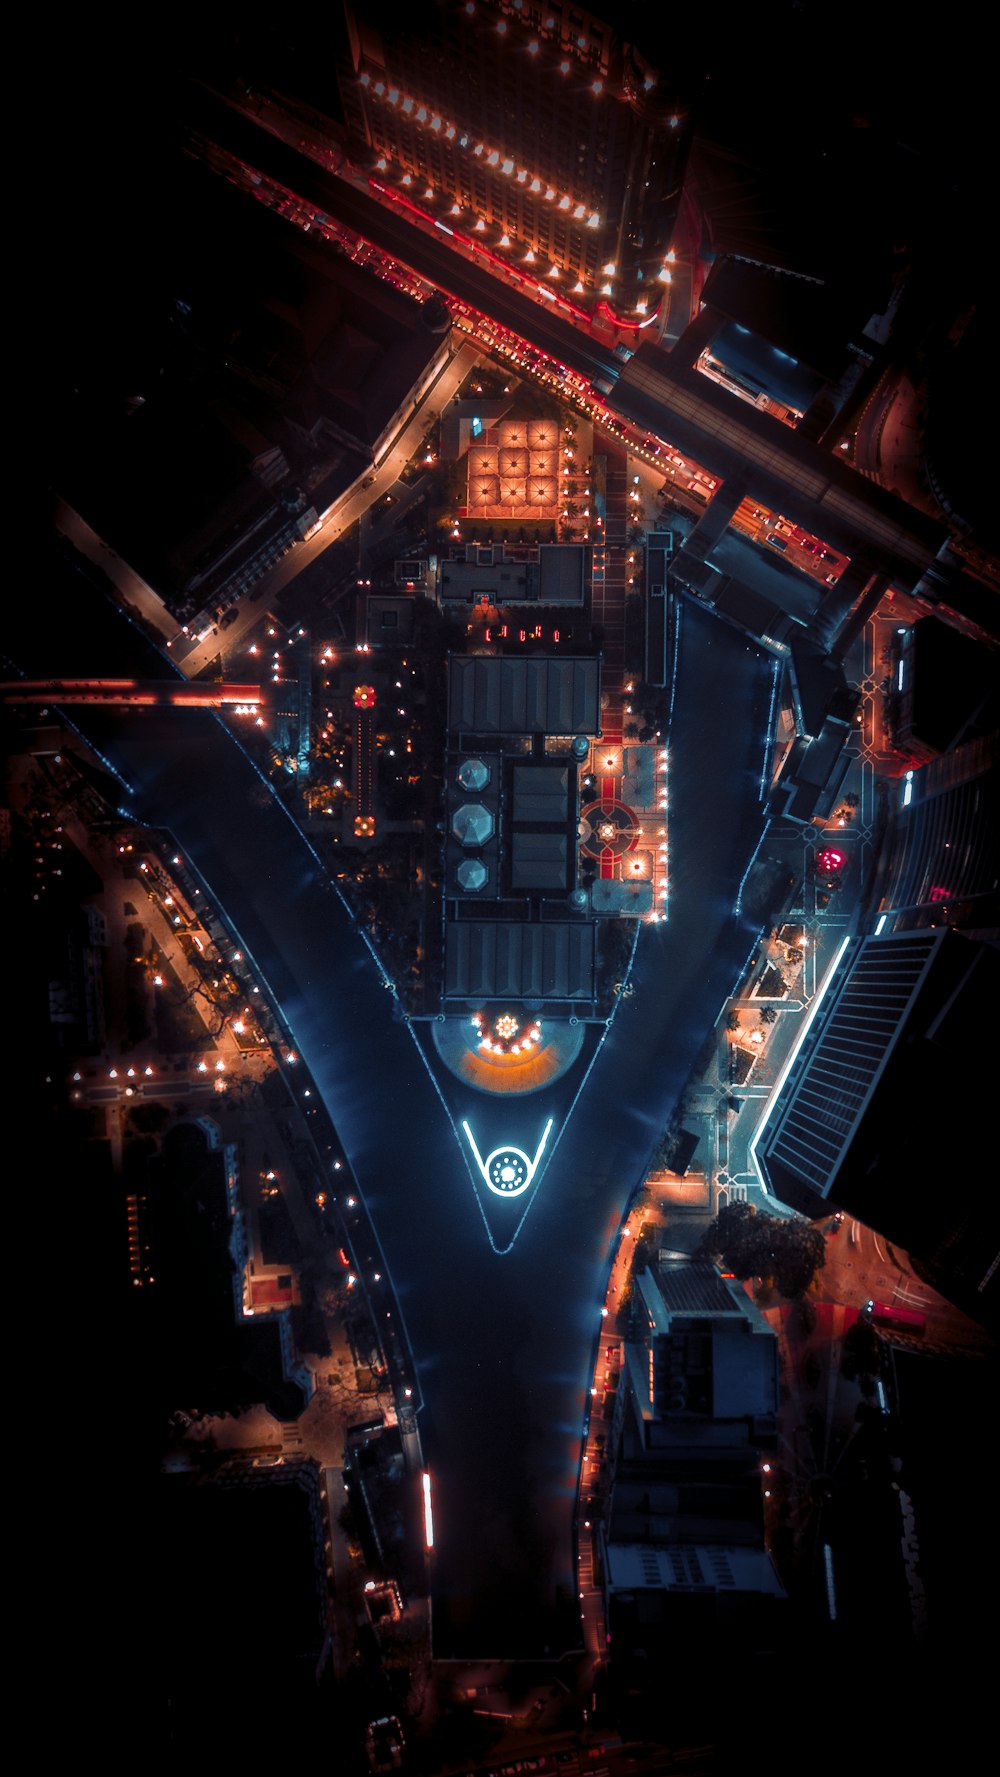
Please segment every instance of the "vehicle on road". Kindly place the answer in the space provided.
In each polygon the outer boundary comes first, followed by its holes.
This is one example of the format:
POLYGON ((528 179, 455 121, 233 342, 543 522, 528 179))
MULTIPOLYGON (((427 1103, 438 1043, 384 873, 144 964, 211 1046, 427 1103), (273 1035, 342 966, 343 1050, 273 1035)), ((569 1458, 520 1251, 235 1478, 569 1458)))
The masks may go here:
POLYGON ((893 1304, 886 1304, 870 1299, 865 1305, 863 1315, 874 1324, 899 1325, 914 1333, 924 1331, 926 1324, 926 1317, 918 1311, 893 1304))

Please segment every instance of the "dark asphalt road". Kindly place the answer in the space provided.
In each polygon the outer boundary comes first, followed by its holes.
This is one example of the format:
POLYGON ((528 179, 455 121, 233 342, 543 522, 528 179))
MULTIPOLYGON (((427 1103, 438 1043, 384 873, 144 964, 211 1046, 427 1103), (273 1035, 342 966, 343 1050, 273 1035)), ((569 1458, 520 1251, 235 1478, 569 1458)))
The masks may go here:
MULTIPOLYGON (((620 1218, 755 934, 731 918, 734 893, 761 828, 757 792, 768 697, 770 660, 703 611, 688 607, 683 617, 670 763, 672 888, 668 923, 642 930, 631 999, 623 1003, 510 1253, 500 1257, 490 1245, 453 1127, 408 1028, 393 1015, 393 998, 302 838, 222 724, 210 715, 155 711, 85 717, 103 750, 133 786, 135 817, 171 830, 265 979, 328 1106, 376 1224, 412 1345, 424 1400, 420 1429, 435 1488, 437 1538, 434 1571, 435 1648, 440 1656, 555 1653, 577 1642, 571 1527, 580 1437, 610 1250, 620 1218)), ((18 659, 33 671, 114 670, 119 653, 150 672, 148 650, 114 612, 92 612, 71 646, 66 625, 16 641, 18 659)), ((510 1137, 532 1153, 543 1116, 565 1111, 565 1089, 522 1100, 510 1111, 510 1137)), ((454 1114, 481 1113, 486 1101, 448 1081, 444 1089, 454 1114)))

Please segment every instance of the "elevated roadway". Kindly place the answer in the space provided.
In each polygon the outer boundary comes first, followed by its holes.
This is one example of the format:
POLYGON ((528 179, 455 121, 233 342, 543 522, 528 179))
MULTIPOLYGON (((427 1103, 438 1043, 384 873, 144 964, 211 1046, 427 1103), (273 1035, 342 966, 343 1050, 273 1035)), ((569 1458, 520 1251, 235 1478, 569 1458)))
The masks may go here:
POLYGON ((166 706, 204 709, 235 708, 258 709, 263 699, 260 685, 225 682, 197 682, 91 678, 52 678, 32 681, 24 680, 0 683, 0 700, 8 704, 39 705, 54 703, 61 705, 93 705, 109 707, 166 706))

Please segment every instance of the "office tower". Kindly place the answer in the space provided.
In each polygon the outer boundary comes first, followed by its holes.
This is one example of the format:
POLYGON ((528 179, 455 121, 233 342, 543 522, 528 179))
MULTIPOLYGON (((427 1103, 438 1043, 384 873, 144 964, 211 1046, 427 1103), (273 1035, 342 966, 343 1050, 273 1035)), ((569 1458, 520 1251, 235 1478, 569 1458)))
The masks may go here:
POLYGON ((983 1115, 983 1090, 988 1068, 988 1031, 1000 983, 1000 955, 995 947, 941 926, 851 939, 755 1138, 757 1164, 772 1194, 806 1215, 818 1216, 832 1203, 859 1217, 920 1261, 922 1275, 959 1307, 986 1326, 996 1325, 998 1226, 995 1191, 990 1188, 989 1129, 983 1115))
POLYGON ((612 1691, 629 1731, 638 1735, 662 1720, 665 1700, 672 1714, 687 1707, 691 1689, 716 1658, 728 1664, 735 1648, 750 1641, 759 1651, 773 1647, 783 1632, 784 1589, 773 1562, 767 1521, 767 1458, 775 1450, 780 1393, 778 1341, 774 1329, 736 1281, 723 1278, 709 1265, 667 1263, 637 1273, 632 1335, 625 1341, 608 1448, 610 1493, 598 1536, 612 1691))
POLYGON ((404 200, 441 228, 449 245, 467 239, 489 250, 498 271, 508 263, 536 278, 543 291, 591 315, 600 307, 612 319, 653 320, 670 276, 668 260, 689 140, 688 114, 651 62, 611 24, 588 11, 552 0, 423 0, 401 15, 383 5, 361 8, 344 0, 349 47, 339 74, 351 155, 386 201, 404 200))

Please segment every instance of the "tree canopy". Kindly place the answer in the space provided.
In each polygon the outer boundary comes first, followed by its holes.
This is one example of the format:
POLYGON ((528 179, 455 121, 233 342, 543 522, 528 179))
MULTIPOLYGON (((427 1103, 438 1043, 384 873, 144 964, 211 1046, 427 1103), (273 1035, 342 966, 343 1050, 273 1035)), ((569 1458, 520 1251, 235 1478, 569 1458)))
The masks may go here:
POLYGON ((822 1231, 809 1222, 769 1215, 744 1202, 732 1202, 724 1205, 706 1230, 699 1247, 700 1257, 717 1257, 740 1280, 757 1277, 774 1286, 780 1294, 790 1298, 802 1295, 825 1262, 825 1244, 822 1231))

